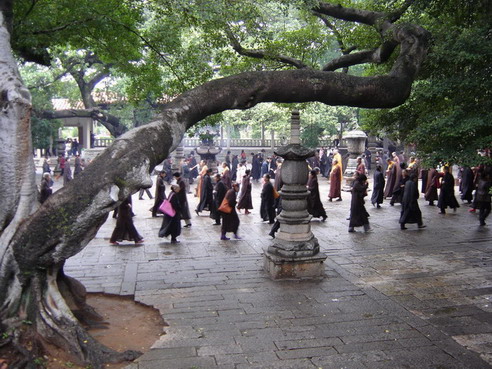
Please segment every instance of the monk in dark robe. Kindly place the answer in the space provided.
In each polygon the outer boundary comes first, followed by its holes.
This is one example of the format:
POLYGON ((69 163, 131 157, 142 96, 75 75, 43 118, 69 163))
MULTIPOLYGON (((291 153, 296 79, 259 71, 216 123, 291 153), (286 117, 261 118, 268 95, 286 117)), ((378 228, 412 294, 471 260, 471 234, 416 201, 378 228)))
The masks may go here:
POLYGON ((404 191, 402 199, 402 206, 400 219, 399 222, 402 230, 408 229, 405 227, 406 223, 417 223, 418 228, 425 228, 422 221, 422 214, 418 204, 419 193, 418 188, 418 176, 414 173, 409 175, 409 180, 405 184, 404 191))
POLYGON ((366 233, 367 232, 371 231, 368 218, 369 215, 365 208, 364 203, 364 198, 367 194, 367 190, 368 186, 367 182, 367 178, 365 174, 361 174, 357 176, 353 183, 352 192, 351 206, 350 211, 350 220, 348 232, 355 232, 355 227, 363 226, 366 233))
POLYGON ((255 180, 257 183, 260 178, 261 176, 261 163, 258 154, 254 155, 253 153, 252 155, 252 167, 251 171, 253 180, 255 180))
POLYGON ((83 170, 81 159, 79 155, 76 155, 74 162, 74 177, 81 173, 83 170))
POLYGON ((64 186, 68 184, 73 178, 72 176, 72 172, 70 164, 70 159, 67 158, 65 162, 65 166, 63 172, 63 184, 64 186))
POLYGON ((440 181, 439 183, 440 178, 439 174, 435 168, 430 168, 427 175, 427 185, 425 191, 425 195, 424 197, 426 201, 428 201, 430 206, 434 206, 434 201, 438 201, 438 188, 440 185, 440 181))
POLYGON ((269 221, 269 224, 273 224, 275 221, 274 192, 273 194, 274 188, 270 181, 270 176, 266 173, 263 178, 264 183, 261 194, 261 203, 260 214, 263 221, 269 221))
POLYGON ((245 214, 250 214, 249 210, 253 208, 251 192, 252 190, 250 170, 248 169, 243 177, 241 183, 240 191, 238 197, 238 201, 237 208, 238 210, 245 209, 245 214))
POLYGON ((490 167, 489 170, 483 173, 477 183, 476 200, 477 205, 480 210, 479 215, 480 226, 486 226, 485 220, 491 212, 491 198, 490 189, 492 184, 491 179, 490 167))
POLYGON ((385 180, 381 165, 377 165, 373 177, 373 192, 371 198, 371 203, 378 208, 381 208, 380 204, 383 204, 385 180))
POLYGON ((440 210, 440 214, 445 214, 445 208, 449 207, 456 211, 456 209, 460 207, 458 203, 454 194, 454 189, 455 183, 454 176, 450 172, 449 166, 444 166, 443 171, 444 169, 444 174, 441 180, 441 188, 438 200, 438 206, 440 210))
POLYGON ((427 186, 428 176, 428 169, 424 168, 421 168, 420 170, 421 186, 421 190, 422 194, 425 194, 427 186))
POLYGON ((231 177, 232 181, 236 181, 237 177, 237 170, 239 162, 237 154, 232 156, 231 167, 231 177))
POLYGON ((188 228, 192 225, 190 220, 191 218, 189 207, 187 199, 187 186, 185 181, 179 172, 175 172, 173 175, 176 181, 176 182, 180 189, 177 195, 179 201, 180 211, 180 219, 184 220, 185 224, 184 228, 188 228))
MULTIPOLYGON (((199 174, 197 161, 193 155, 190 155, 189 161, 190 175, 190 179, 194 180, 199 174)), ((194 182, 190 181, 190 184, 194 182)))
POLYGON ((110 244, 114 245, 118 245, 121 241, 125 240, 134 241, 136 245, 144 242, 143 238, 138 232, 133 223, 131 206, 132 208, 131 195, 122 202, 118 208, 118 212, 116 226, 111 236, 110 240, 110 244))
POLYGON ((471 168, 469 167, 464 167, 462 176, 461 185, 461 200, 466 201, 470 205, 473 199, 473 192, 475 188, 474 179, 474 174, 471 168))
POLYGON ((52 195, 52 189, 53 181, 51 180, 51 176, 49 172, 44 172, 42 178, 40 185, 40 188, 39 201, 41 204, 45 202, 48 198, 48 197, 52 195))
POLYGON ((199 216, 199 213, 205 209, 207 209, 212 213, 214 210, 213 187, 212 182, 210 176, 212 173, 212 169, 207 169, 201 180, 200 201, 195 211, 199 216))
POLYGON ((239 184, 235 183, 232 188, 228 190, 225 196, 225 199, 230 207, 232 209, 230 213, 221 212, 222 214, 221 240, 230 240, 226 235, 227 232, 232 232, 237 240, 241 238, 238 235, 238 228, 240 223, 239 218, 236 211, 236 195, 239 189, 239 184))
POLYGON ((232 179, 230 170, 226 162, 223 162, 222 167, 223 169, 221 177, 222 177, 222 181, 228 189, 231 189, 232 187, 232 179))
POLYGON ((341 167, 339 164, 337 159, 333 159, 333 163, 331 172, 330 173, 330 182, 329 201, 331 202, 334 198, 338 198, 337 201, 342 201, 341 194, 341 180, 342 176, 341 167))
POLYGON ((159 208, 162 203, 166 197, 165 192, 166 189, 165 184, 165 177, 166 173, 164 171, 160 171, 156 181, 155 199, 154 204, 154 205, 151 210, 152 210, 152 217, 157 217, 157 213, 161 214, 159 208))
MULTIPOLYGON (((223 200, 228 190, 227 186, 224 183, 220 175, 216 174, 215 178, 216 182, 214 190, 214 195, 215 209, 218 209, 222 203, 223 200)), ((214 225, 220 225, 221 223, 221 217, 224 213, 217 211, 215 211, 213 215, 213 219, 215 219, 215 221, 214 225)))
POLYGON ((180 243, 177 238, 181 233, 181 209, 178 197, 177 195, 180 191, 180 187, 176 185, 172 185, 168 200, 171 204, 175 212, 176 213, 172 216, 168 214, 164 214, 164 218, 160 229, 158 235, 160 237, 167 237, 171 234, 171 243, 180 243))
POLYGON ((307 209, 309 214, 316 218, 322 218, 323 223, 327 217, 326 212, 324 208, 320 199, 319 187, 317 174, 318 174, 317 170, 311 170, 309 179, 307 184, 307 188, 310 192, 307 199, 307 209))
POLYGON ((401 176, 399 182, 399 187, 394 187, 392 198, 391 197, 390 204, 392 207, 396 203, 401 203, 403 196, 405 185, 409 178, 409 174, 407 170, 403 169, 401 172, 401 176))

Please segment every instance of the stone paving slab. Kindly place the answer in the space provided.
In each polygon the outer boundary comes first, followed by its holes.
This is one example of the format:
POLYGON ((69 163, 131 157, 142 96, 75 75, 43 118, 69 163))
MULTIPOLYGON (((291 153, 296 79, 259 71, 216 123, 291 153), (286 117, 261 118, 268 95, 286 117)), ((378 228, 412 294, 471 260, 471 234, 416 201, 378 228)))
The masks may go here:
MULTIPOLYGON (((322 252, 327 254, 324 278, 310 281, 271 281, 263 270, 262 249, 270 244, 269 225, 262 222, 258 214, 260 186, 253 184, 254 209, 251 215, 240 214, 242 240, 220 241, 220 227, 211 226, 212 220, 206 216, 193 216, 191 229, 183 229, 178 246, 156 236, 162 219, 151 218, 148 210, 154 201, 134 198, 135 226, 145 238, 145 244, 136 247, 132 244, 113 246, 107 244, 116 220, 109 218, 96 237, 81 253, 67 261, 66 272, 82 281, 89 291, 133 295, 135 300, 157 308, 169 326, 164 327, 165 334, 153 345, 153 349, 126 367, 133 369, 168 368, 273 368, 372 368, 478 368, 492 368, 492 232, 489 227, 478 227, 477 215, 469 213, 466 205, 443 216, 421 199, 420 205, 427 228, 418 230, 415 225, 408 225, 408 231, 401 231, 398 224, 400 205, 392 207, 386 202, 379 210, 366 203, 373 233, 347 233, 350 195, 344 192, 342 202, 327 202, 328 183, 322 178, 320 189, 328 216, 327 222, 312 220, 312 229, 319 241, 322 252)), ((196 199, 189 195, 191 211, 196 205, 196 199)))

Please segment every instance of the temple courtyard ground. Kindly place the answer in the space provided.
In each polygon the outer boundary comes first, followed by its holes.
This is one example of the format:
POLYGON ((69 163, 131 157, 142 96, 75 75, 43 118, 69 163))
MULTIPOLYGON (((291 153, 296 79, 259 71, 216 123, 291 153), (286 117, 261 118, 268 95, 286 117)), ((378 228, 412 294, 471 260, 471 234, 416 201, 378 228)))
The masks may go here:
POLYGON ((68 260, 65 269, 68 275, 78 278, 91 291, 132 297, 137 301, 157 309, 168 326, 163 327, 164 333, 153 345, 151 350, 129 365, 127 369, 209 369, 280 368, 285 369, 434 368, 492 368, 492 225, 479 228, 477 215, 470 213, 467 204, 442 216, 421 198, 420 204, 427 229, 417 229, 417 225, 408 225, 408 230, 401 231, 398 224, 400 205, 392 207, 386 201, 381 209, 373 208, 368 198, 366 202, 373 233, 347 233, 351 193, 344 193, 342 202, 327 202, 328 187, 327 179, 320 179, 320 189, 328 218, 326 222, 312 220, 312 230, 319 241, 322 252, 327 254, 324 279, 273 282, 263 270, 263 249, 270 244, 269 225, 261 221, 259 214, 260 184, 253 185, 254 209, 251 215, 239 214, 241 240, 220 241, 220 227, 213 226, 205 211, 199 218, 193 213, 198 200, 188 194, 193 226, 189 229, 183 229, 179 245, 157 236, 163 218, 152 218, 149 210, 154 200, 138 200, 138 193, 133 196, 135 226, 145 239, 144 245, 124 244, 112 247, 108 241, 116 222, 111 216, 87 247, 79 254, 68 260))

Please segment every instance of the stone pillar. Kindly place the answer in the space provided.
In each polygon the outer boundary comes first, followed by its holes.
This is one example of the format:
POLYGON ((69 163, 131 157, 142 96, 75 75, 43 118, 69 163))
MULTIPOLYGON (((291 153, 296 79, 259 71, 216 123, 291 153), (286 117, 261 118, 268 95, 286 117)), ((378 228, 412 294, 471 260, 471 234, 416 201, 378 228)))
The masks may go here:
POLYGON ((91 134, 93 124, 92 119, 88 119, 82 123, 81 142, 80 145, 81 145, 81 149, 89 149, 91 148, 90 143, 90 132, 91 134))
POLYGON ((227 151, 230 151, 231 145, 231 140, 232 130, 230 125, 228 125, 226 129, 227 133, 227 151))
POLYGON ((271 150, 273 151, 275 148, 275 133, 273 129, 271 131, 271 150))
POLYGON ((280 224, 280 229, 272 243, 264 252, 264 268, 273 279, 290 279, 322 277, 324 269, 323 263, 326 258, 325 254, 319 252, 319 246, 318 241, 311 231, 310 223, 311 217, 307 211, 307 202, 308 192, 306 188, 308 177, 308 167, 306 159, 314 155, 314 151, 300 145, 300 135, 299 112, 293 110, 291 124, 291 143, 278 149, 275 154, 284 159, 281 173, 283 184, 281 191, 282 210, 277 219, 280 224))
POLYGON ((350 191, 352 183, 354 179, 354 175, 356 171, 357 165, 357 159, 365 150, 365 144, 367 136, 363 131, 359 130, 354 130, 347 133, 343 138, 346 142, 349 155, 349 157, 344 173, 345 184, 343 188, 344 191, 350 191))
POLYGON ((265 125, 263 121, 261 124, 261 146, 264 147, 265 145, 265 125))
POLYGON ((374 136, 368 136, 367 141, 367 147, 368 149, 371 153, 371 169, 375 169, 377 152, 379 147, 378 146, 377 138, 374 136))
POLYGON ((175 151, 174 159, 172 165, 172 172, 181 172, 181 162, 184 158, 184 151, 183 140, 181 140, 175 151))

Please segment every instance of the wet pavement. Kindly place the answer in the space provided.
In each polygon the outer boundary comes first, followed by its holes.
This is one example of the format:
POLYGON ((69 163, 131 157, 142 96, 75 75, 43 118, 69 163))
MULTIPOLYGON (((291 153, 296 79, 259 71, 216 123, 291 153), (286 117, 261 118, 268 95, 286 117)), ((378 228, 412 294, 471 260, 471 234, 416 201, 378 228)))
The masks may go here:
POLYGON ((320 179, 320 189, 328 218, 326 222, 312 220, 312 230, 320 243, 321 250, 327 254, 324 279, 297 281, 272 281, 263 270, 262 249, 270 243, 269 225, 261 221, 259 214, 260 184, 253 186, 254 209, 251 215, 240 214, 240 240, 220 241, 220 230, 204 212, 199 218, 194 214, 197 199, 188 194, 192 215, 192 229, 182 229, 181 244, 170 244, 170 240, 156 237, 163 218, 152 218, 149 209, 154 202, 144 195, 145 200, 138 200, 137 194, 133 196, 136 227, 145 238, 144 245, 124 244, 112 247, 108 241, 116 221, 110 217, 95 237, 82 252, 66 262, 66 273, 82 281, 89 291, 134 296, 134 300, 158 308, 166 323, 165 332, 152 349, 126 368, 132 369, 193 368, 241 369, 246 368, 348 368, 435 368, 492 368, 492 226, 479 227, 477 215, 468 212, 468 206, 463 205, 455 212, 440 215, 437 208, 428 206, 422 198, 420 205, 427 228, 418 230, 415 224, 407 224, 408 230, 401 231, 398 224, 400 205, 391 207, 387 201, 379 210, 366 201, 373 233, 347 233, 350 193, 344 193, 342 202, 327 202, 328 184, 326 179, 320 179))

